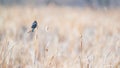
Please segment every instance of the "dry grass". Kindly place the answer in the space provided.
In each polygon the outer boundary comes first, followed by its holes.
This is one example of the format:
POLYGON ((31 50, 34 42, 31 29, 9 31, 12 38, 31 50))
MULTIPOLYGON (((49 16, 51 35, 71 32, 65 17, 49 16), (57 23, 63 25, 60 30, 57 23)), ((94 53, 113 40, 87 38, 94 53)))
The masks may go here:
POLYGON ((64 7, 47 7, 33 8, 27 7, 23 8, 19 7, 14 7, 10 8, 0 7, 0 68, 120 68, 120 17, 120 13, 119 15, 120 10, 108 10, 104 11, 87 9, 74 8, 64 7), (34 33, 28 33, 29 30, 31 30, 31 25, 34 20, 37 20, 39 25, 37 29, 36 29, 34 33))

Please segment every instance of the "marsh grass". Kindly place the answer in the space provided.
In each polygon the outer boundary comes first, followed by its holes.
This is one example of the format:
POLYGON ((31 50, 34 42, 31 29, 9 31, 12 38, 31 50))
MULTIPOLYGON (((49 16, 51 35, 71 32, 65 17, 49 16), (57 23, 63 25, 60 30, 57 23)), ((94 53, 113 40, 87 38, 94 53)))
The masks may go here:
POLYGON ((0 68, 119 68, 120 66, 120 53, 119 55, 120 49, 120 20, 119 9, 113 10, 114 9, 108 10, 93 10, 88 8, 82 9, 78 8, 60 7, 55 7, 51 6, 49 7, 41 7, 37 8, 29 7, 14 7, 8 8, 4 7, 0 7, 1 11, 0 12, 0 68), (31 25, 34 20, 38 20, 38 28, 33 32, 28 33, 31 29, 31 25))

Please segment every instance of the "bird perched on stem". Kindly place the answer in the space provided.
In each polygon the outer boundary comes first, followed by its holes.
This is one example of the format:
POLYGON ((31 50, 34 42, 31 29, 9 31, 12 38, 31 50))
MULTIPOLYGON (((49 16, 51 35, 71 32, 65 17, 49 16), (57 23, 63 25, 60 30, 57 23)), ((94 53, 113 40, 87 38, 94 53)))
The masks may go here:
POLYGON ((32 32, 34 32, 34 30, 37 26, 37 21, 34 21, 31 27, 32 28, 32 32))
POLYGON ((37 21, 34 21, 32 24, 31 28, 33 29, 28 32, 29 33, 30 32, 34 32, 34 31, 37 26, 37 21))

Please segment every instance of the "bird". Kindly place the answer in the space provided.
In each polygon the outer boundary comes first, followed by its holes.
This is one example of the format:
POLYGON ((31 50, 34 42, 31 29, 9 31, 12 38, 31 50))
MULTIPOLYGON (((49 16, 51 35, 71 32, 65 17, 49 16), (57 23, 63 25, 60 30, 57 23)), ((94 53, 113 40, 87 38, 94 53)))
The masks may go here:
POLYGON ((32 24, 31 29, 32 27, 32 32, 34 32, 34 30, 37 26, 37 21, 35 20, 32 24))

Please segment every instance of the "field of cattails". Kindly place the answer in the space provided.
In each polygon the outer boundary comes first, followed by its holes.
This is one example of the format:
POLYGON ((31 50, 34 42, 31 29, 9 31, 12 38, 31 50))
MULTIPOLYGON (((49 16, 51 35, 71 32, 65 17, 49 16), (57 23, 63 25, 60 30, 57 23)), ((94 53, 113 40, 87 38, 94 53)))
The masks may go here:
POLYGON ((118 9, 101 9, 103 10, 97 9, 82 8, 68 7, 57 7, 51 6, 49 7, 36 7, 38 8, 32 7, 0 7, 0 68, 120 68, 120 10, 118 9), (30 32, 32 23, 36 20, 38 23, 38 25, 34 32, 30 32))

